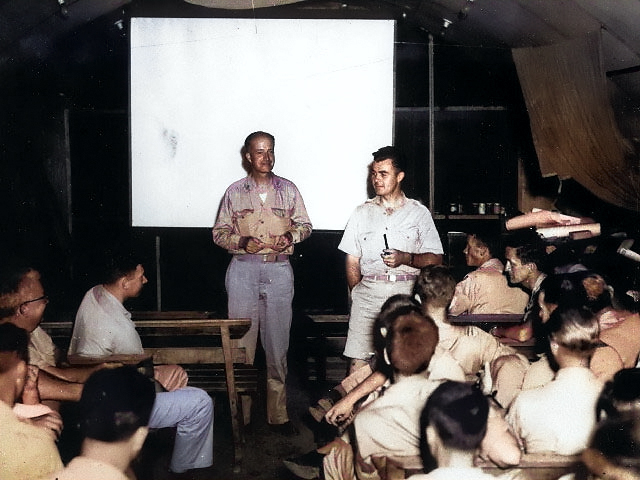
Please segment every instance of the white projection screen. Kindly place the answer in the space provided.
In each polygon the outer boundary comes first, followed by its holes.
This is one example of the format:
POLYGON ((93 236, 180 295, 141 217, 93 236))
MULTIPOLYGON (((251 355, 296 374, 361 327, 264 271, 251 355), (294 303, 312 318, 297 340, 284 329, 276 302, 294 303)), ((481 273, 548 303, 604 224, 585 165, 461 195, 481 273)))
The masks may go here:
POLYGON ((315 230, 342 230, 355 206, 366 199, 366 166, 377 148, 392 144, 394 95, 394 22, 389 20, 335 20, 131 18, 130 122, 131 124, 131 223, 137 227, 212 227, 221 198, 228 184, 245 176, 240 153, 245 137, 253 131, 262 130, 274 134, 276 159, 274 173, 291 180, 299 187, 315 230))

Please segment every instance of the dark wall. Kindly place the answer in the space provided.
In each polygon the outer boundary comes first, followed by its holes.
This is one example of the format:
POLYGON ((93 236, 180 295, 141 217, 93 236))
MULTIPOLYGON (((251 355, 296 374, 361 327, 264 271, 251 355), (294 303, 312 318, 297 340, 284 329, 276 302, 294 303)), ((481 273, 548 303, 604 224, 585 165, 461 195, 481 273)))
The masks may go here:
MULTIPOLYGON (((74 311, 84 292, 95 283, 103 250, 118 239, 130 238, 139 251, 150 281, 143 295, 132 304, 132 308, 155 309, 159 292, 163 309, 201 309, 226 314, 224 275, 230 256, 212 243, 209 229, 132 229, 129 225, 128 34, 113 23, 123 15, 117 12, 84 27, 54 47, 48 57, 26 60, 0 72, 0 200, 2 204, 0 247, 4 253, 23 255, 44 272, 48 290, 54 300, 47 312, 74 311)), ((440 45, 436 49, 435 103, 443 112, 436 125, 437 197, 437 209, 458 194, 489 201, 515 202, 515 159, 525 151, 531 151, 526 121, 509 51, 470 49, 440 45), (473 113, 455 113, 451 106, 506 106, 508 113, 478 110, 473 113), (467 188, 470 184, 490 186, 482 192, 467 188)), ((399 21, 396 49, 396 143, 409 159, 406 186, 409 195, 426 201, 428 197, 428 93, 427 34, 399 21)), ((297 247, 292 262, 296 276, 295 308, 307 311, 346 313, 348 307, 343 255, 336 249, 342 232, 318 231, 297 247)), ((446 229, 459 229, 441 222, 441 233, 446 245, 446 229)))

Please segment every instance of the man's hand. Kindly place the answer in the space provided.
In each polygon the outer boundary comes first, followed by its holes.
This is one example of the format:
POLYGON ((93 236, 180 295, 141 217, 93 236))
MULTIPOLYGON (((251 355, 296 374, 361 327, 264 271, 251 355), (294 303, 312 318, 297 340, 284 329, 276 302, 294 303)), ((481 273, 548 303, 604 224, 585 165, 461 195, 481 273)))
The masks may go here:
POLYGON ((267 245, 263 242, 257 238, 253 237, 241 237, 239 244, 239 248, 244 249, 247 253, 252 254, 258 253, 258 252, 267 247, 267 245))
POLYGON ((45 430, 51 437, 55 441, 57 441, 63 429, 63 422, 59 413, 55 411, 50 412, 41 416, 23 420, 25 422, 45 430))
POLYGON ((291 233, 288 232, 284 234, 276 237, 274 237, 275 241, 272 249, 278 252, 280 252, 284 250, 288 247, 293 243, 291 233))
POLYGON ((39 368, 33 365, 29 365, 28 370, 22 394, 22 402, 26 405, 34 405, 40 403, 40 398, 38 390, 38 380, 39 368))
POLYGON ((409 253, 404 252, 394 249, 386 249, 385 251, 386 253, 381 254, 381 256, 385 265, 391 268, 395 268, 403 264, 409 265, 411 256, 409 253))
POLYGON ((344 398, 339 401, 327 412, 325 416, 325 420, 331 425, 338 426, 344 422, 348 420, 353 413, 353 403, 348 400, 349 399, 344 398))

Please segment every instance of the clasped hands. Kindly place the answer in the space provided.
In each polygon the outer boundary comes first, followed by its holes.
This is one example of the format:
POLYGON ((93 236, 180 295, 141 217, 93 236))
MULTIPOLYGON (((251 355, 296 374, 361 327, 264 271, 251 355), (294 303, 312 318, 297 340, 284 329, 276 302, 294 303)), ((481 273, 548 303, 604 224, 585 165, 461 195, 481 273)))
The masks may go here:
POLYGON ((270 236, 271 242, 267 243, 255 237, 242 237, 239 243, 239 247, 243 249, 250 254, 255 254, 263 250, 268 248, 278 252, 284 251, 288 247, 293 244, 293 239, 291 233, 289 232, 278 236, 270 236))

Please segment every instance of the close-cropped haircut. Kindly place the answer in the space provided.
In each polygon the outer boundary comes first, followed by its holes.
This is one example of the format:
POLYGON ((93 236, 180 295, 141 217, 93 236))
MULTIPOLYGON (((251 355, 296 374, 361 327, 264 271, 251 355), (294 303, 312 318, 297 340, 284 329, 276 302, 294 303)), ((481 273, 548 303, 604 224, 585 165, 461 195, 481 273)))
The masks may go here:
POLYGON ((472 237, 482 246, 486 247, 489 251, 491 258, 496 257, 501 254, 501 243, 498 235, 485 231, 479 230, 470 231, 467 235, 472 237))
POLYGON ((257 132, 253 132, 247 136, 244 142, 244 148, 247 152, 251 145, 251 143, 254 139, 264 137, 269 138, 273 145, 275 146, 275 138, 272 134, 262 131, 255 131, 257 132))
POLYGON ((392 165, 398 172, 402 171, 403 173, 405 170, 405 164, 404 157, 396 147, 392 146, 385 146, 372 153, 373 161, 370 165, 370 167, 376 162, 380 162, 386 160, 390 160, 392 165))
POLYGON ((450 303, 455 293, 456 281, 449 268, 443 265, 428 265, 422 268, 414 285, 414 294, 418 295, 423 305, 431 305, 435 307, 446 308, 450 303))
POLYGON ((391 377, 395 372, 407 375, 423 372, 428 366, 439 339, 437 327, 431 318, 424 315, 421 311, 420 304, 414 299, 407 295, 394 295, 385 302, 374 324, 374 344, 376 352, 376 368, 391 377), (390 366, 385 360, 385 350, 387 358, 391 364, 390 366))
POLYGON ((452 381, 446 381, 435 389, 429 397, 421 414, 420 423, 423 448, 426 444, 426 428, 432 426, 442 441, 444 446, 451 449, 467 451, 474 450, 479 446, 486 432, 489 409, 489 401, 475 384, 452 381))
POLYGON ((84 385, 79 405, 81 418, 80 423, 80 429, 84 437, 106 442, 114 442, 130 438, 139 427, 147 426, 155 399, 155 387, 151 380, 132 367, 126 366, 113 369, 102 369, 92 374, 84 385))
POLYGON ((140 262, 139 258, 132 252, 134 251, 124 248, 117 248, 107 253, 104 260, 104 264, 101 282, 108 285, 115 282, 121 278, 129 275, 135 271, 140 262))
POLYGON ((599 343, 599 334, 600 330, 597 318, 592 312, 585 308, 578 308, 571 306, 558 306, 550 316, 549 320, 544 325, 547 335, 550 341, 554 341, 575 354, 585 357, 590 356, 599 343))
MULTIPOLYGON (((29 359, 28 351, 29 335, 27 331, 9 322, 0 323, 0 354, 15 354, 18 359, 28 363, 29 359)), ((0 373, 4 373, 6 369, 11 368, 12 365, 5 365, 3 361, 0 361, 0 373)))
POLYGON ((19 295, 19 291, 23 281, 28 274, 35 270, 25 263, 6 261, 0 269, 0 319, 6 318, 12 316, 16 311, 22 300, 19 295))
POLYGON ((580 272, 576 273, 558 274, 548 275, 540 285, 540 291, 544 292, 544 301, 549 304, 566 306, 581 307, 585 306, 586 300, 584 297, 584 291, 581 280, 582 276, 580 272))

